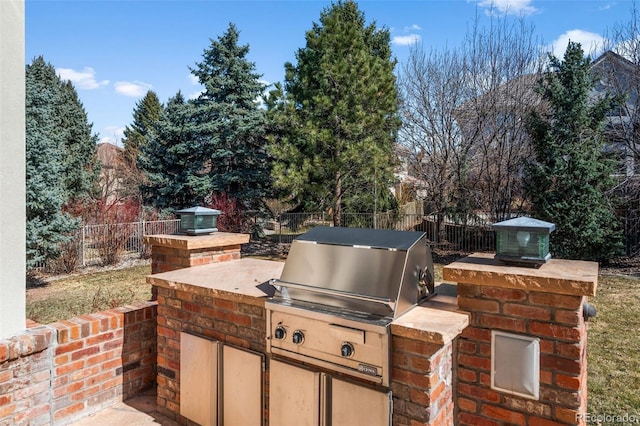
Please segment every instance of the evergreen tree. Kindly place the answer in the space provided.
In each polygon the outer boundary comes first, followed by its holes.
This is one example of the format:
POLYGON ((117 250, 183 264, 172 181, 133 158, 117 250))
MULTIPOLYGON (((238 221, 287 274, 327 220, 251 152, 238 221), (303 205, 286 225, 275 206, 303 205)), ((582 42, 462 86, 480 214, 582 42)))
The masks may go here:
POLYGON ((133 123, 125 128, 123 142, 125 158, 130 165, 135 165, 137 157, 143 147, 146 143, 146 138, 150 133, 159 119, 163 107, 158 98, 155 92, 150 90, 146 94, 143 99, 137 102, 133 114, 133 123))
POLYGON ((266 148, 265 127, 265 114, 257 102, 266 86, 259 81, 260 75, 255 72, 255 64, 247 60, 249 49, 248 45, 238 45, 239 31, 231 22, 226 32, 216 40, 212 40, 209 48, 204 51, 202 62, 197 63, 191 70, 205 89, 194 103, 194 147, 202 155, 197 162, 209 170, 207 179, 203 176, 198 178, 199 188, 212 193, 225 193, 242 201, 246 207, 258 207, 261 199, 267 192, 270 186, 270 166, 266 148))
POLYGON ((542 113, 536 112, 531 113, 529 129, 535 157, 525 168, 525 188, 532 205, 532 214, 537 218, 555 223, 557 228, 551 235, 551 251, 560 257, 589 260, 605 261, 618 254, 621 248, 621 234, 617 228, 611 200, 607 196, 607 191, 614 185, 611 176, 614 165, 603 156, 604 141, 602 132, 607 112, 611 110, 615 102, 610 96, 591 100, 589 95, 594 82, 589 72, 590 60, 585 56, 579 43, 569 42, 563 61, 550 55, 550 69, 540 82, 539 90, 549 109, 542 113))
POLYGON ((25 97, 26 109, 25 113, 26 131, 26 242, 27 266, 32 267, 38 263, 56 257, 59 253, 61 244, 68 241, 70 233, 77 227, 77 221, 61 211, 73 190, 83 186, 69 189, 66 185, 71 180, 67 174, 67 152, 64 148, 69 129, 60 126, 61 105, 63 93, 60 82, 53 67, 40 57, 26 67, 25 97))
POLYGON ((160 118, 154 127, 153 131, 149 133, 138 157, 138 167, 145 172, 147 180, 142 186, 143 195, 146 200, 161 209, 178 209, 202 205, 210 190, 207 165, 203 161, 201 154, 201 147, 192 126, 193 114, 193 106, 185 100, 180 91, 173 98, 169 99, 165 110, 161 111, 160 118))
POLYGON ((100 169, 96 154, 96 147, 98 140, 97 134, 92 134, 92 124, 88 122, 88 117, 72 83, 69 81, 60 83, 60 99, 57 125, 63 131, 64 139, 61 148, 63 152, 64 174, 64 186, 67 190, 69 201, 80 199, 93 194, 99 177, 100 169))
POLYGON ((385 210, 393 206, 388 187, 392 187, 394 163, 393 148, 400 122, 398 116, 398 95, 393 71, 396 63, 391 57, 389 30, 376 29, 375 23, 365 26, 365 16, 351 0, 334 4, 321 13, 319 24, 314 23, 312 29, 306 33, 306 47, 296 52, 297 65, 285 64, 286 73, 283 99, 270 98, 269 104, 272 129, 281 129, 273 133, 272 153, 277 160, 273 174, 276 186, 288 192, 294 201, 308 208, 333 208, 335 225, 340 225, 341 211, 364 211, 385 210), (375 194, 363 198, 363 193, 375 194))

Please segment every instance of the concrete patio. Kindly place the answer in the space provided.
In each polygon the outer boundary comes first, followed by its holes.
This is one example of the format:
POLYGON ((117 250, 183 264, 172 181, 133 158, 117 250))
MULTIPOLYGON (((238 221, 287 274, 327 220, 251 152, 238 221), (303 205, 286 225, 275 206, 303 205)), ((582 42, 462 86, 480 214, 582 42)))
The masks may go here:
POLYGON ((71 424, 72 426, 119 425, 133 426, 144 425, 178 426, 178 423, 169 419, 158 412, 156 405, 156 390, 154 388, 131 398, 100 411, 81 420, 71 424))

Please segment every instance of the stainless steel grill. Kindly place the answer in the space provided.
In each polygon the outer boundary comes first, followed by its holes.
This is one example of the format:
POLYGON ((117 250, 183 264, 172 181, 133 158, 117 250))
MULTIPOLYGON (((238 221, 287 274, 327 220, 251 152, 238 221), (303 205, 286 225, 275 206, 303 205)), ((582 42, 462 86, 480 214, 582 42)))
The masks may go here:
POLYGON ((277 292, 266 302, 267 314, 267 350, 272 354, 316 365, 386 386, 390 384, 389 347, 390 334, 388 327, 391 322, 434 293, 433 280, 433 265, 425 234, 420 232, 331 227, 317 227, 297 238, 293 242, 280 279, 271 280, 277 292))

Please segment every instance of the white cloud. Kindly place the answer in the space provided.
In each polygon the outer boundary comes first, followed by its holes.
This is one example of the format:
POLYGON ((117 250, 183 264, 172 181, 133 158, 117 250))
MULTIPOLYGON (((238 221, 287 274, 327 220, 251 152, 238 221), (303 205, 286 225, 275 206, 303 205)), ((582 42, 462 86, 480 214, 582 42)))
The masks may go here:
POLYGON ((392 44, 401 46, 405 46, 414 44, 420 41, 421 40, 421 36, 417 34, 408 34, 410 35, 400 36, 394 36, 392 39, 392 44))
POLYGON ((599 34, 577 29, 566 31, 555 40, 551 44, 548 48, 556 58, 562 58, 566 50, 569 41, 580 43, 585 54, 586 55, 592 54, 595 55, 602 50, 606 40, 599 34))
POLYGON ((101 139, 100 137, 99 143, 110 143, 114 145, 122 147, 122 139, 124 136, 124 132, 125 128, 116 126, 107 126, 100 131, 101 139))
POLYGON ((197 99, 204 91, 199 81, 198 77, 190 73, 189 73, 187 79, 188 77, 188 80, 192 86, 198 86, 199 90, 191 93, 186 97, 190 100, 197 99))
POLYGON ((199 91, 190 93, 187 97, 189 100, 193 100, 198 98, 204 91, 204 89, 200 90, 199 91))
POLYGON ((480 0, 477 5, 488 9, 486 12, 490 14, 496 11, 502 14, 513 15, 530 15, 537 12, 537 9, 531 5, 532 0, 480 0))
POLYGON ((133 97, 140 97, 145 95, 153 86, 150 84, 138 81, 129 82, 125 81, 119 81, 114 84, 116 92, 123 95, 133 97))
POLYGON ((74 86, 80 89, 92 90, 109 84, 109 80, 97 81, 95 77, 95 70, 90 67, 85 67, 82 71, 78 71, 68 68, 57 68, 56 71, 62 80, 68 80, 72 82, 74 86))
POLYGON ((413 24, 410 26, 408 26, 404 28, 405 33, 406 32, 416 31, 420 31, 423 29, 417 24, 413 24))

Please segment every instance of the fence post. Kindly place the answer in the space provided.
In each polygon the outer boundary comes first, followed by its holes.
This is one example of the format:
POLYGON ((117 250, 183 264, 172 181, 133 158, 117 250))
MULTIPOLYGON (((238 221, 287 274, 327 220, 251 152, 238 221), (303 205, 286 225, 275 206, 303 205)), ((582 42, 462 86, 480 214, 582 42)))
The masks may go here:
POLYGON ((81 241, 82 247, 81 249, 82 253, 82 266, 85 267, 86 265, 85 246, 85 231, 86 225, 83 225, 82 228, 82 237, 81 241))
POLYGON ((143 219, 140 223, 139 221, 140 229, 138 241, 138 253, 141 258, 144 251, 144 245, 145 225, 145 220, 143 219))

